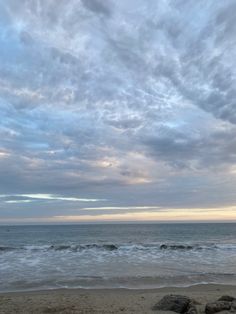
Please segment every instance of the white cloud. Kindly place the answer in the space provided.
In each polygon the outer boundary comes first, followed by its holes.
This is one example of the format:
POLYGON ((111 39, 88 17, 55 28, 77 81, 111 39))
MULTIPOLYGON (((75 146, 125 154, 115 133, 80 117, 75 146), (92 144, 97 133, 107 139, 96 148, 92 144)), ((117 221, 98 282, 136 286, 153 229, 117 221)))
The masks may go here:
POLYGON ((48 200, 59 201, 78 202, 93 202, 106 201, 103 199, 83 198, 73 197, 65 197, 53 194, 17 194, 13 195, 0 195, 1 198, 12 197, 28 198, 25 200, 20 199, 18 200, 8 200, 4 202, 9 203, 14 203, 31 202, 35 200, 48 200), (30 200, 27 199, 29 198, 30 200))
POLYGON ((34 200, 8 200, 4 202, 10 204, 25 203, 30 203, 34 200))
POLYGON ((160 207, 158 206, 109 206, 105 207, 87 207, 82 209, 87 210, 143 210, 160 209, 160 207))

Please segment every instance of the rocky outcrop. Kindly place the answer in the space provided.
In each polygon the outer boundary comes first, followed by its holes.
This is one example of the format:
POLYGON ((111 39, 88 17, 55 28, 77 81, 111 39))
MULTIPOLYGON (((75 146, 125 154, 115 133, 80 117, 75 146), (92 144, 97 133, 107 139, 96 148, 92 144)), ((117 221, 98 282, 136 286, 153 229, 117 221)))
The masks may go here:
MULTIPOLYGON (((182 314, 197 314, 199 309, 196 305, 196 301, 186 296, 180 295, 166 295, 151 309, 161 311, 171 311, 182 314)), ((236 298, 226 295, 224 295, 217 300, 213 302, 207 303, 205 307, 205 314, 214 314, 219 312, 224 311, 236 312, 236 298)), ((200 309, 201 313, 203 309, 200 309)))
POLYGON ((184 314, 182 313, 189 314, 196 314, 197 310, 194 304, 193 300, 186 296, 178 295, 165 295, 153 308, 153 310, 172 311, 174 312, 184 314))
POLYGON ((187 312, 184 314, 197 314, 198 312, 196 307, 194 303, 191 301, 188 308, 187 312))
POLYGON ((220 301, 232 302, 236 299, 234 297, 226 295, 224 295, 217 300, 220 301))
POLYGON ((236 300, 233 300, 231 306, 231 310, 232 312, 236 312, 236 300))
POLYGON ((214 302, 206 304, 205 311, 206 314, 212 314, 226 310, 230 310, 231 308, 231 302, 225 301, 217 301, 215 302, 214 302))
POLYGON ((217 313, 223 311, 228 311, 235 312, 236 308, 236 300, 234 297, 225 295, 221 297, 217 300, 217 301, 209 303, 206 304, 205 311, 206 314, 212 314, 217 313))

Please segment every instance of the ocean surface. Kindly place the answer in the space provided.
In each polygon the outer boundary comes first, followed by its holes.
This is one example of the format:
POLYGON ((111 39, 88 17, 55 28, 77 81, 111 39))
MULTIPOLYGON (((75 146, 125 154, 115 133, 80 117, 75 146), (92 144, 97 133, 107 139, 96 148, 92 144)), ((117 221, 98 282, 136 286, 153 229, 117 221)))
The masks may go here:
POLYGON ((134 288, 151 288, 169 286, 186 286, 201 283, 211 283, 236 284, 236 224, 225 224, 118 224, 33 226, 0 226, 0 291, 16 291, 61 288, 115 288, 119 287, 134 288))

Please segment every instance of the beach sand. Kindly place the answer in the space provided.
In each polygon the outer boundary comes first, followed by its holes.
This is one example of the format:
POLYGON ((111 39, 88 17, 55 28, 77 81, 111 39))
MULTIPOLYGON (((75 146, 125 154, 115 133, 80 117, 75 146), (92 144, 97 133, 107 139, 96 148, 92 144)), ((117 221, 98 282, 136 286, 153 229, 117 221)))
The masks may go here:
POLYGON ((164 288, 148 290, 106 289, 87 290, 83 289, 64 290, 66 289, 57 290, 30 292, 4 293, 0 294, 0 313, 5 314, 20 313, 24 314, 55 313, 71 314, 114 313, 137 313, 135 314, 163 313, 160 311, 153 311, 152 308, 165 294, 179 294, 189 296, 194 299, 199 303, 198 307, 199 313, 203 313, 206 302, 213 301, 223 295, 231 295, 236 297, 236 286, 216 285, 199 285, 186 288, 164 288))

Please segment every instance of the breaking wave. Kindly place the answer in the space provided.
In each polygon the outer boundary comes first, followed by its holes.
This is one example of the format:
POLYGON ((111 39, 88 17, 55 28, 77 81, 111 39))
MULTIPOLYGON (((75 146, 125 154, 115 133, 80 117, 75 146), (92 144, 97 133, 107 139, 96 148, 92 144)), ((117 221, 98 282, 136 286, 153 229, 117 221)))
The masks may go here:
POLYGON ((150 250, 152 249, 160 251, 187 251, 196 250, 194 251, 203 250, 236 250, 236 245, 232 245, 226 244, 217 245, 213 243, 204 245, 194 244, 193 245, 173 244, 114 244, 112 243, 104 244, 90 243, 92 244, 78 244, 80 245, 73 244, 69 245, 65 244, 59 245, 54 244, 50 245, 26 246, 13 247, 7 246, 0 246, 0 253, 4 253, 6 252, 27 250, 28 251, 64 251, 79 252, 87 250, 91 250, 114 251, 135 251, 150 250))

